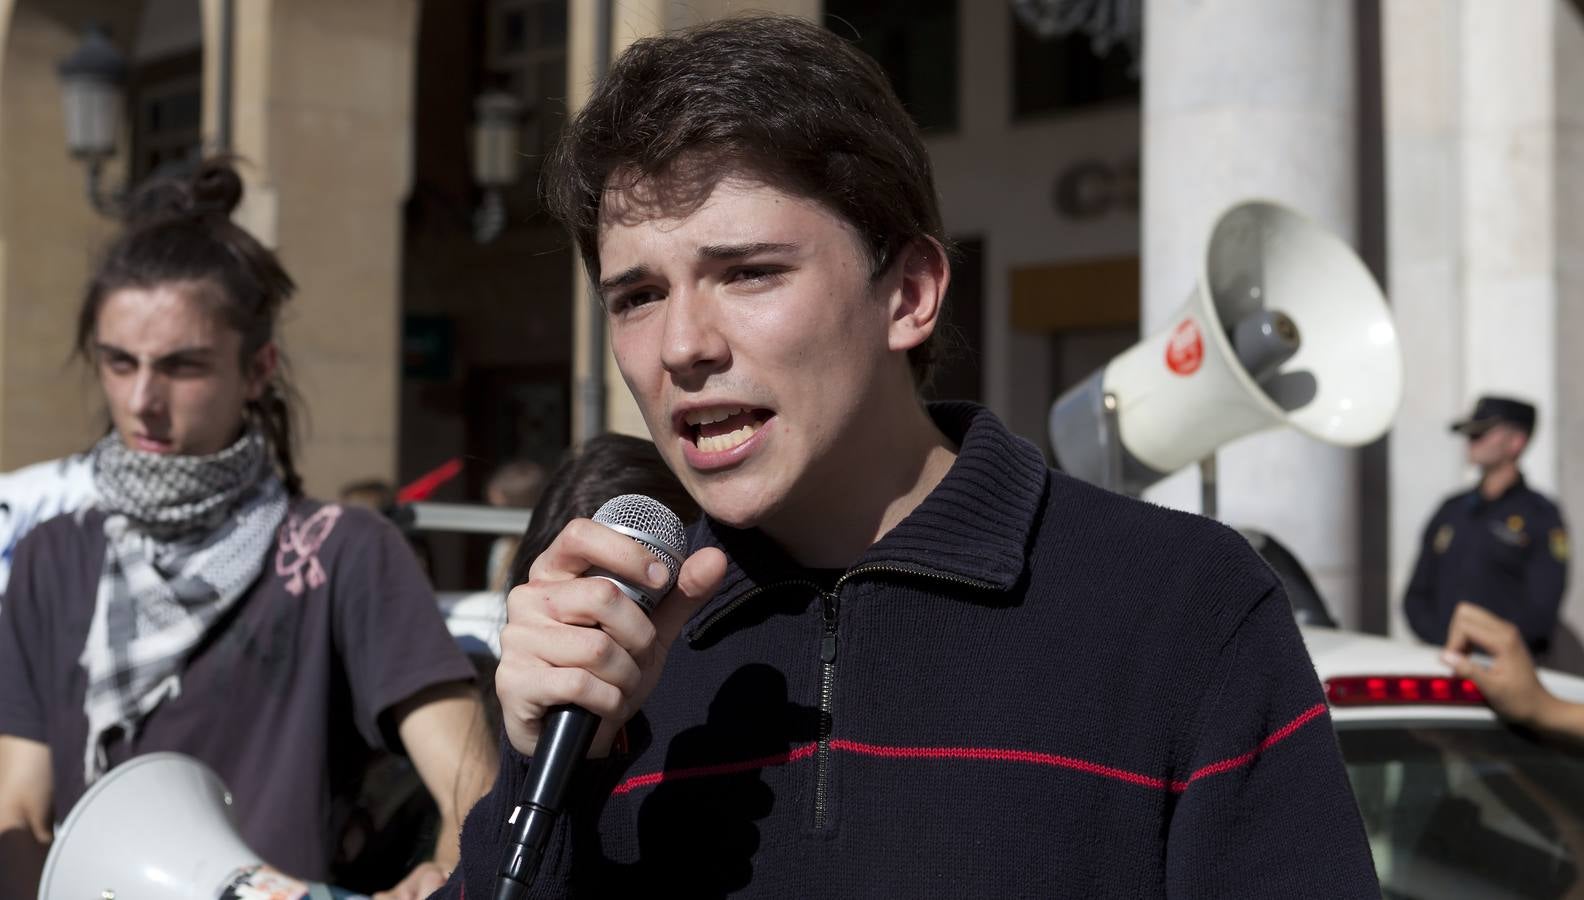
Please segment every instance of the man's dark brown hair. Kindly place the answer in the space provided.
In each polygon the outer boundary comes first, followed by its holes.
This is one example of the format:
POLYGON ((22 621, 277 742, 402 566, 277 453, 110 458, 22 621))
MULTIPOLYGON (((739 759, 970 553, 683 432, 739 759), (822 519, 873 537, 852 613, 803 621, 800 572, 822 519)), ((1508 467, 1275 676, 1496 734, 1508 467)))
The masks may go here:
MULTIPOLYGON (((919 130, 897 99, 884 72, 867 55, 825 29, 795 17, 765 16, 725 19, 673 34, 639 40, 621 55, 590 100, 570 124, 547 162, 543 182, 548 210, 570 230, 592 277, 599 280, 598 231, 601 199, 613 174, 636 181, 678 176, 678 163, 706 160, 707 171, 744 170, 782 190, 818 201, 850 223, 862 237, 876 278, 887 271, 904 245, 925 236, 946 245, 930 164, 919 130)), ((909 353, 916 384, 926 386, 940 341, 935 336, 909 353)), ((705 197, 712 183, 700 186, 694 200, 705 197)))

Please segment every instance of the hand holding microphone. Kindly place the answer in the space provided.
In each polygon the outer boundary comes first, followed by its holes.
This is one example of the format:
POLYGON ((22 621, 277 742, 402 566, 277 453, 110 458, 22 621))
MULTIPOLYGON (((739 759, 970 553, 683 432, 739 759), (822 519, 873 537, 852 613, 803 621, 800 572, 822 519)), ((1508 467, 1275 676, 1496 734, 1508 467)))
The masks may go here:
POLYGON ((713 547, 699 551, 678 564, 683 548, 676 516, 651 499, 629 494, 606 503, 594 520, 573 520, 532 565, 528 582, 515 588, 508 597, 508 622, 501 634, 502 658, 495 678, 509 740, 518 751, 533 758, 528 783, 511 827, 514 843, 507 853, 498 897, 510 897, 525 889, 559 808, 572 767, 586 755, 605 756, 617 731, 639 708, 657 683, 668 650, 687 620, 715 590, 725 572, 725 556, 713 547), (659 597, 650 619, 642 604, 659 597))

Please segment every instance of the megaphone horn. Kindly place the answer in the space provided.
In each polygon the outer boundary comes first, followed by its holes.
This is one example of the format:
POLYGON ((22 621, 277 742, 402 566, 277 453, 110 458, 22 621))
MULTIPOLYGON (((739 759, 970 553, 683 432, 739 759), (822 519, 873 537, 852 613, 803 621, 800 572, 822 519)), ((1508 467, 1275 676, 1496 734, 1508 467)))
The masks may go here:
POLYGON ((1274 203, 1251 200, 1228 209, 1215 224, 1198 280, 1186 301, 1162 327, 1060 396, 1049 415, 1050 438, 1060 466, 1071 475, 1135 494, 1187 464, 1211 456, 1219 445, 1284 423, 1331 445, 1358 446, 1377 439, 1389 428, 1401 399, 1402 369, 1397 336, 1384 296, 1365 266, 1343 241, 1308 219, 1274 203))
POLYGON ((39 900, 150 900, 163 897, 184 900, 316 900, 333 896, 325 886, 305 884, 263 864, 238 835, 229 793, 217 774, 197 760, 179 753, 160 752, 135 757, 103 774, 78 801, 55 834, 40 883, 39 900), (155 814, 170 827, 148 827, 155 814))

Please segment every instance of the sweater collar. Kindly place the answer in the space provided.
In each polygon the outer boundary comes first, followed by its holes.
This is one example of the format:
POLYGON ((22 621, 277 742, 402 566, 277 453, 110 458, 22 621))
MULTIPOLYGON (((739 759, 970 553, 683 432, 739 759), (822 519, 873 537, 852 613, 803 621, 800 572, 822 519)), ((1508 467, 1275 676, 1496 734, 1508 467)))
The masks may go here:
MULTIPOLYGON (((853 578, 863 570, 884 569, 946 580, 991 591, 1005 591, 1017 583, 1025 567, 1026 549, 1044 498, 1048 471, 1042 455, 1032 444, 1010 432, 989 410, 969 402, 932 403, 927 407, 937 427, 959 448, 957 457, 941 481, 911 513, 862 554, 847 572, 853 578)), ((728 556, 728 569, 717 593, 695 616, 687 628, 689 641, 750 593, 785 582, 815 582, 812 576, 758 529, 733 529, 706 516, 693 526, 691 547, 719 546, 728 556)))

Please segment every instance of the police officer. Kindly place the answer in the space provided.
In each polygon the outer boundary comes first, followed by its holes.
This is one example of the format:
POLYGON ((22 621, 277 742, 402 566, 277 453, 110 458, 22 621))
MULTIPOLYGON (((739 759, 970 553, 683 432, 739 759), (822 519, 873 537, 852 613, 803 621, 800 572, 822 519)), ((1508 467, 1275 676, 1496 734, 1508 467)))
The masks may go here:
POLYGON ((1515 624, 1532 653, 1545 651, 1555 626, 1566 580, 1568 539, 1558 506, 1526 485, 1517 463, 1535 429, 1536 409, 1531 404, 1505 397, 1486 396, 1479 399, 1471 416, 1451 426, 1468 439, 1468 460, 1482 470, 1479 486, 1446 500, 1426 527, 1417 564, 1405 598, 1406 616, 1419 639, 1436 644, 1445 643, 1454 610, 1460 602, 1472 602, 1515 624))

